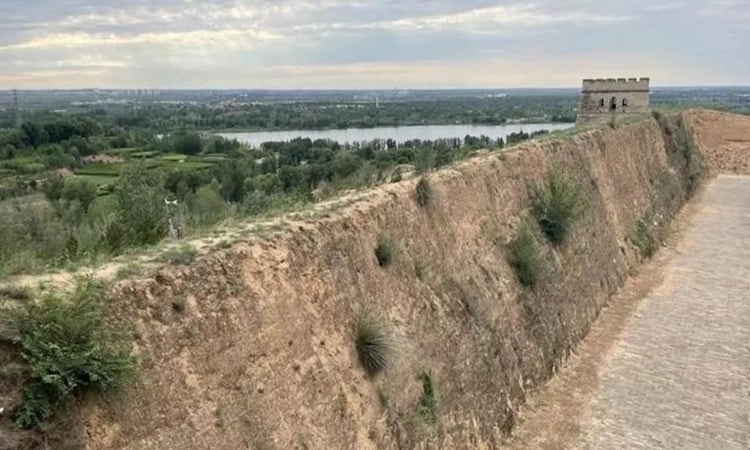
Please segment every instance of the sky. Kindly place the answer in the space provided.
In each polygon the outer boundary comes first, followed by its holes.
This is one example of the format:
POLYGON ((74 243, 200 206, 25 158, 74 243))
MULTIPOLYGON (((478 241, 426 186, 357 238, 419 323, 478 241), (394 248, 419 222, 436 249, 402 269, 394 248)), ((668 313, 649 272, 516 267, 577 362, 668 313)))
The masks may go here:
POLYGON ((659 86, 710 85, 750 85, 750 0, 498 0, 119 0, 0 0, 0 88, 125 88, 370 89, 560 87, 579 87, 581 78, 649 76, 659 86))

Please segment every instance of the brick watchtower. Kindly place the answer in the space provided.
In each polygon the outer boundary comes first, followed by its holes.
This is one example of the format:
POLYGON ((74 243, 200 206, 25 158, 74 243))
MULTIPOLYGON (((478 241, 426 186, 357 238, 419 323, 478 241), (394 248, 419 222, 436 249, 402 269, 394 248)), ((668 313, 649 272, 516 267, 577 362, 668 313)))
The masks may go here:
POLYGON ((650 82, 649 78, 621 78, 617 79, 584 79, 576 124, 580 125, 607 120, 614 115, 640 114, 649 111, 650 82))

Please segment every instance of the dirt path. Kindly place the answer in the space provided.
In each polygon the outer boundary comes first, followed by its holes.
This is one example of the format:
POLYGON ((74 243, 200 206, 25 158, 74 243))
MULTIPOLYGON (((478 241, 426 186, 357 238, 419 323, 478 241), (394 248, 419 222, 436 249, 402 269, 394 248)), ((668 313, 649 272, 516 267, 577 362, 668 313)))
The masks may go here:
POLYGON ((750 177, 722 176, 710 181, 701 196, 689 206, 678 222, 678 229, 667 248, 641 270, 641 274, 630 281, 599 319, 595 326, 559 375, 535 395, 509 446, 513 448, 650 449, 745 449, 750 448, 750 264, 750 177))

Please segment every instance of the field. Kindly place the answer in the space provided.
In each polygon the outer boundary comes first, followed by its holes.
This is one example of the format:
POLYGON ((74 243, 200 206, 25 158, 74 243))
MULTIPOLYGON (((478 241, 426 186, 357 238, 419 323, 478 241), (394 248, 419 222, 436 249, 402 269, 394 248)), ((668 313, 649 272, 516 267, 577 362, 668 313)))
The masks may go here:
MULTIPOLYGON (((109 195, 117 182, 122 171, 136 167, 149 171, 159 169, 190 171, 205 170, 211 168, 215 164, 225 159, 227 155, 217 154, 190 156, 173 153, 161 153, 157 151, 145 151, 140 148, 110 149, 105 153, 117 157, 116 162, 93 162, 85 163, 79 168, 73 169, 73 177, 87 180, 99 186, 99 195, 109 195)), ((33 156, 24 156, 5 161, 0 168, 0 188, 12 189, 20 184, 26 184, 41 180, 57 172, 47 168, 33 156)))

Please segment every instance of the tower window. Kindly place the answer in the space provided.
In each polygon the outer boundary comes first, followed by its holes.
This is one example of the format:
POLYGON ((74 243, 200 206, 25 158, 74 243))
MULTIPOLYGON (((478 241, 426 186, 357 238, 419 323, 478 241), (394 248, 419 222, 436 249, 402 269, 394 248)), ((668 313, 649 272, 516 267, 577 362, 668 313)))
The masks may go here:
POLYGON ((623 107, 628 106, 628 102, 627 99, 623 98, 622 101, 622 105, 623 107))
POLYGON ((617 101, 616 97, 612 97, 610 101, 609 108, 611 111, 615 111, 617 108, 617 101))
POLYGON ((605 105, 605 101, 602 97, 602 99, 600 99, 599 105, 600 107, 604 107, 605 105))

